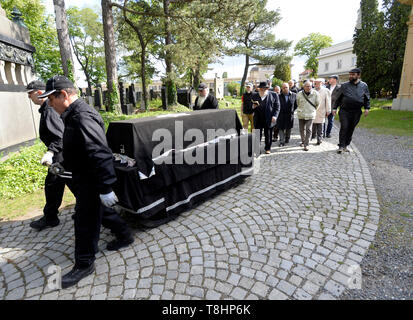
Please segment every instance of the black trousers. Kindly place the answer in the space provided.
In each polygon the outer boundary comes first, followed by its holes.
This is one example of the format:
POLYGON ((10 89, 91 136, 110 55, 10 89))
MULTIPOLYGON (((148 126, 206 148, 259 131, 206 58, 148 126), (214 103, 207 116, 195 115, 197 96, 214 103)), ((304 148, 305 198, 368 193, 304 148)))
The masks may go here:
POLYGON ((45 219, 48 221, 54 221, 59 218, 57 217, 64 193, 65 186, 67 185, 73 194, 75 194, 75 188, 73 183, 71 179, 64 179, 60 177, 50 173, 48 173, 45 180, 45 186, 44 191, 45 193, 46 203, 43 210, 45 219))
POLYGON ((347 111, 340 108, 339 115, 340 122, 339 141, 339 147, 347 147, 351 142, 354 131, 356 127, 360 120, 362 113, 361 109, 356 111, 347 111))
POLYGON ((271 150, 272 142, 273 128, 272 128, 265 126, 259 126, 254 129, 256 129, 260 130, 260 142, 262 138, 262 133, 264 130, 265 142, 265 151, 269 151, 271 150))
POLYGON ((280 131, 278 127, 278 125, 276 125, 273 127, 274 139, 274 140, 278 140, 279 132, 280 131))
POLYGON ((89 183, 76 183, 76 206, 75 221, 74 225, 75 229, 75 267, 81 268, 85 268, 91 265, 95 259, 95 255, 98 251, 98 244, 101 225, 108 228, 115 234, 117 238, 125 238, 131 235, 129 228, 122 218, 113 210, 102 205, 96 186, 89 183))

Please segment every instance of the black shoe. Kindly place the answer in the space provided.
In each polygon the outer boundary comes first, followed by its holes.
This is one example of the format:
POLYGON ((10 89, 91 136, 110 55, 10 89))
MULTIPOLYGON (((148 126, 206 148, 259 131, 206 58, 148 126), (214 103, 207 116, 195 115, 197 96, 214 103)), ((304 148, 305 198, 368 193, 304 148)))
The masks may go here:
POLYGON ((327 136, 326 134, 326 138, 331 138, 331 135, 329 133, 327 136))
POLYGON ((338 154, 341 154, 344 150, 344 148, 343 147, 339 147, 339 149, 337 151, 338 154))
POLYGON ((59 225, 60 221, 57 217, 56 220, 47 220, 45 219, 47 218, 43 217, 39 219, 30 223, 30 227, 37 230, 37 231, 41 231, 47 228, 51 228, 56 226, 59 225))
POLYGON ((95 271, 95 267, 94 262, 93 264, 86 268, 79 268, 75 267, 70 271, 62 277, 62 283, 61 281, 62 289, 64 289, 70 287, 76 284, 82 279, 93 273, 95 271))
POLYGON ((284 143, 280 143, 279 146, 280 147, 285 146, 285 144, 284 143))
POLYGON ((287 138, 285 141, 285 144, 288 144, 289 142, 289 140, 287 138))
POLYGON ((107 244, 107 250, 112 251, 118 250, 121 248, 126 247, 133 243, 134 242, 134 238, 131 234, 129 237, 125 238, 118 238, 114 240, 113 240, 107 244))
POLYGON ((320 145, 322 142, 321 141, 317 141, 317 145, 320 145))

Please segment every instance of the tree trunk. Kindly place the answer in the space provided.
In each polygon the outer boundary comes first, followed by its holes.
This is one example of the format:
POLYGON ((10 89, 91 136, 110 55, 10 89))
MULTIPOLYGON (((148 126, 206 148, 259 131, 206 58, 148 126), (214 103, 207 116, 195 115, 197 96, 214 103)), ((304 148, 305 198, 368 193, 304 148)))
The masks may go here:
POLYGON ((107 104, 108 102, 107 111, 116 111, 117 113, 121 113, 121 110, 119 102, 119 91, 118 87, 116 55, 114 32, 112 9, 110 4, 110 0, 101 0, 102 12, 102 17, 104 36, 105 55, 107 78, 107 85, 108 95, 107 104))
POLYGON ((172 71, 173 69, 172 64, 172 60, 169 46, 172 44, 172 36, 170 30, 169 23, 170 25, 169 10, 170 0, 163 0, 165 19, 164 25, 165 29, 165 39, 166 51, 165 55, 166 75, 166 87, 168 106, 176 104, 177 100, 176 88, 173 80, 173 76, 172 71))
POLYGON ((193 78, 193 86, 196 91, 200 83, 200 66, 199 62, 196 66, 195 73, 194 71, 193 78))
POLYGON ((56 26, 61 58, 62 62, 63 74, 74 82, 75 82, 75 74, 74 65, 72 57, 71 46, 69 38, 67 18, 65 8, 65 4, 64 0, 53 0, 55 12, 56 26))
POLYGON ((142 92, 142 96, 145 110, 147 111, 148 109, 148 100, 146 82, 146 49, 144 45, 141 45, 141 72, 142 92))
POLYGON ((248 54, 246 54, 246 56, 244 72, 241 83, 240 90, 240 94, 241 96, 244 92, 245 84, 247 78, 249 66, 250 64, 249 60, 250 58, 248 54))

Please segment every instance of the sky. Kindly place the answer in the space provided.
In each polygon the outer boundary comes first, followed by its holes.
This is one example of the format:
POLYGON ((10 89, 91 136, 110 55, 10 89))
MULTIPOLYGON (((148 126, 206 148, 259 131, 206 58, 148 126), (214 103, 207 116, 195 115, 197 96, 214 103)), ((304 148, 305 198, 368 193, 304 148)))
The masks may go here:
MULTIPOLYGON (((291 55, 297 42, 302 38, 314 32, 318 32, 330 36, 333 40, 333 44, 352 39, 357 19, 357 13, 360 4, 360 0, 313 0, 309 1, 299 0, 290 0, 286 1, 272 0, 268 0, 267 8, 271 10, 275 10, 279 8, 282 19, 275 27, 273 31, 277 39, 285 39, 293 42, 291 48, 291 55)), ((204 76, 204 78, 213 78, 216 72, 221 77, 223 72, 227 72, 229 77, 241 77, 243 73, 245 64, 244 63, 245 59, 242 55, 238 57, 224 57, 220 63, 210 64, 210 70, 204 76)), ((65 0, 66 7, 73 6, 83 7, 86 6, 99 8, 101 0, 90 0, 86 2, 83 0, 65 0)), ((298 80, 298 74, 304 71, 305 57, 293 57, 292 77, 298 80)), ((54 14, 53 5, 53 0, 43 0, 49 13, 54 14)), ((82 87, 82 79, 78 84, 82 87)), ((254 5, 253 0, 250 5, 254 5)), ((158 68, 162 68, 160 63, 158 68)))

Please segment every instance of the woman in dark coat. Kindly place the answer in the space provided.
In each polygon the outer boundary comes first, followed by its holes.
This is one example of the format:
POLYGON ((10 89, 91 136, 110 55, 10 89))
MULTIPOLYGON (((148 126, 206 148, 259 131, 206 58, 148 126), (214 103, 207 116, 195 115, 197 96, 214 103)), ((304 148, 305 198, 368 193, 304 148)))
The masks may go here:
POLYGON ((283 146, 290 141, 291 129, 293 128, 294 120, 294 112, 297 108, 296 93, 290 91, 287 83, 282 84, 282 90, 279 96, 280 104, 280 112, 277 121, 277 126, 279 130, 280 140, 280 146, 283 146))

